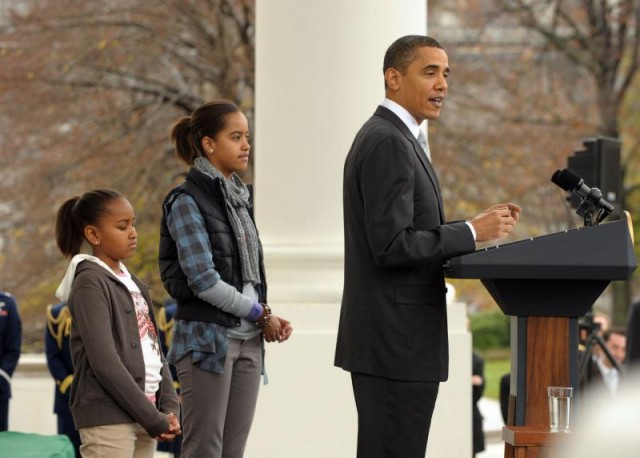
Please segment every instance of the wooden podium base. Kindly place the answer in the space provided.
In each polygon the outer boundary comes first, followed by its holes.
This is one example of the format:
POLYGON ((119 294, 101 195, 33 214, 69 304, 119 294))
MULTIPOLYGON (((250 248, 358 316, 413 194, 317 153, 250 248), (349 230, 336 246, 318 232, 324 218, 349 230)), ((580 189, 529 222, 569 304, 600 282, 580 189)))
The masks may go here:
POLYGON ((549 431, 548 427, 506 426, 505 426, 502 431, 502 438, 505 442, 505 458, 538 458, 559 457, 558 448, 564 445, 571 433, 553 433, 549 431))
POLYGON ((537 458, 560 457, 556 450, 563 445, 570 434, 560 433, 551 433, 549 429, 549 412, 547 393, 547 386, 577 386, 577 345, 578 324, 576 318, 564 317, 530 317, 512 317, 512 357, 508 425, 503 428, 502 435, 505 445, 504 458, 537 458))

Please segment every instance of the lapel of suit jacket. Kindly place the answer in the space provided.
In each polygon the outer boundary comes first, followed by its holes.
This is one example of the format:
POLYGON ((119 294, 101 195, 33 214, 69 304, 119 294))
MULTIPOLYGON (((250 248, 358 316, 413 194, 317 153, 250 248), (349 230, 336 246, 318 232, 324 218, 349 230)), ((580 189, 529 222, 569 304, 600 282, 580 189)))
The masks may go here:
POLYGON ((390 110, 383 106, 378 106, 378 107, 374 115, 379 116, 389 121, 397 127, 413 145, 415 154, 417 155, 425 170, 434 188, 438 200, 441 223, 445 223, 444 209, 439 184, 436 173, 431 163, 427 158, 425 153, 422 147, 401 119, 390 110))

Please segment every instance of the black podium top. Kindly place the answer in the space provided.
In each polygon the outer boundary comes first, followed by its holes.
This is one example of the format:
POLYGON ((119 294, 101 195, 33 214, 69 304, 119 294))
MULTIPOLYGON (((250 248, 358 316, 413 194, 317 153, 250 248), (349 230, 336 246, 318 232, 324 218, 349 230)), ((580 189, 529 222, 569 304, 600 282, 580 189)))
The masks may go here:
POLYGON ((637 264, 627 220, 621 219, 613 222, 556 233, 479 250, 473 253, 452 258, 444 266, 445 275, 450 278, 469 278, 480 279, 505 314, 521 316, 580 316, 586 313, 611 280, 628 280, 636 268, 637 264))
POLYGON ((626 219, 599 225, 574 229, 479 250, 473 253, 452 258, 445 266, 445 274, 451 278, 506 279, 562 279, 627 280, 637 266, 636 259, 626 219))

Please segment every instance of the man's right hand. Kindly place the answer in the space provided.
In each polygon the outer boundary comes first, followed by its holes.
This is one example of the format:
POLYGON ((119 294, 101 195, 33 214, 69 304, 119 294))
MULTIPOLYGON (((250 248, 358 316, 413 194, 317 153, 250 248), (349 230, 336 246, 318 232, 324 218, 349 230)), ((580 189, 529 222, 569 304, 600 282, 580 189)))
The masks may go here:
POLYGON ((505 203, 492 206, 478 215, 470 221, 474 228, 476 233, 476 242, 482 242, 505 238, 514 228, 518 220, 521 209, 518 205, 511 203, 505 203))

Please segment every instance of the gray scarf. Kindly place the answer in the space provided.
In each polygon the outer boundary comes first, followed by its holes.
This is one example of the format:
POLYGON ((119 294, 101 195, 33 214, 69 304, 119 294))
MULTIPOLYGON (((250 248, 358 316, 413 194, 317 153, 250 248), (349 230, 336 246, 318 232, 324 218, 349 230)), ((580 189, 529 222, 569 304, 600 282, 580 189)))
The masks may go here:
POLYGON ((249 212, 250 204, 250 194, 248 189, 237 174, 233 173, 228 180, 207 158, 199 157, 194 160, 194 168, 214 178, 219 178, 222 184, 222 188, 232 228, 237 240, 241 262, 242 276, 245 283, 249 282, 255 285, 260 284, 260 275, 259 260, 261 248, 256 229, 249 212))

